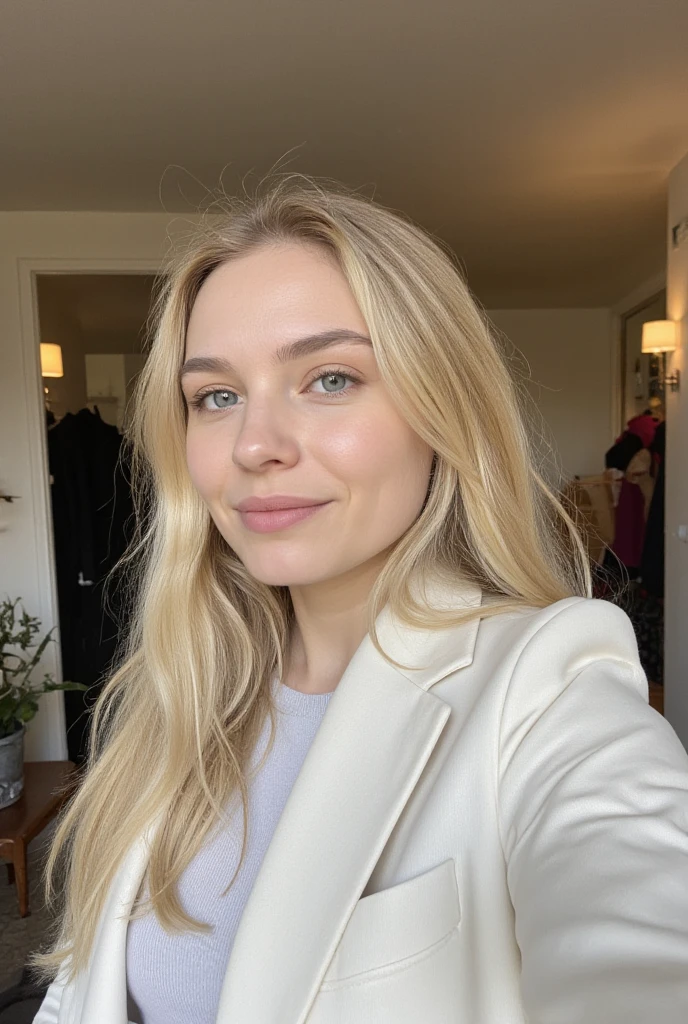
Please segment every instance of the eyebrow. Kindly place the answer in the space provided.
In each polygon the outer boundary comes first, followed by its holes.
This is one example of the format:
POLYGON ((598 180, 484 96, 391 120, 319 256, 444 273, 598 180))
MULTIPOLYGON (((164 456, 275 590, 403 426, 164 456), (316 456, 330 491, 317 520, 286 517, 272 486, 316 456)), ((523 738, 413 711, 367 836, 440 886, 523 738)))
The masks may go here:
MULTIPOLYGON (((350 342, 372 346, 371 339, 357 332, 346 329, 336 328, 301 338, 293 342, 280 346, 275 353, 275 362, 286 363, 338 344, 350 342)), ((191 373, 210 372, 220 372, 229 373, 233 372, 232 364, 223 357, 207 356, 198 356, 187 359, 180 370, 180 379, 191 373)))

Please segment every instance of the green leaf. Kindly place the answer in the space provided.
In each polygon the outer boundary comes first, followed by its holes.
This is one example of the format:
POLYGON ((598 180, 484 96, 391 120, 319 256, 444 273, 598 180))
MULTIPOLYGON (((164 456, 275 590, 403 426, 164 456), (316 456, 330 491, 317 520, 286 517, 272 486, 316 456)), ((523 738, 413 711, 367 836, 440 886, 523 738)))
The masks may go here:
POLYGON ((15 711, 15 718, 22 723, 26 723, 33 719, 39 709, 38 702, 27 697, 26 696, 18 705, 15 711))
POLYGON ((62 682, 60 683, 51 682, 42 684, 44 692, 50 692, 64 690, 80 690, 85 691, 90 688, 88 684, 86 684, 75 682, 62 682))
POLYGON ((13 711, 17 704, 17 696, 12 692, 6 692, 0 698, 0 719, 3 719, 12 714, 13 711))
POLYGON ((27 662, 24 671, 23 683, 26 684, 29 676, 40 660, 48 644, 52 640, 51 631, 44 638, 39 645, 31 658, 27 662))

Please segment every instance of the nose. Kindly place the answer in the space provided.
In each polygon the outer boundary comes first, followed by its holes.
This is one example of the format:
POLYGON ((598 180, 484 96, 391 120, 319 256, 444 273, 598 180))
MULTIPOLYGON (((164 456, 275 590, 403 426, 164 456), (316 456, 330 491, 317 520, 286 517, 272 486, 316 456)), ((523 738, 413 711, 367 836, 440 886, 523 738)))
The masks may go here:
POLYGON ((299 460, 300 446, 289 413, 283 406, 278 407, 266 401, 257 401, 253 403, 247 402, 242 411, 242 420, 239 432, 235 439, 232 457, 234 464, 250 472, 257 472, 280 465, 287 467, 293 466, 299 460))

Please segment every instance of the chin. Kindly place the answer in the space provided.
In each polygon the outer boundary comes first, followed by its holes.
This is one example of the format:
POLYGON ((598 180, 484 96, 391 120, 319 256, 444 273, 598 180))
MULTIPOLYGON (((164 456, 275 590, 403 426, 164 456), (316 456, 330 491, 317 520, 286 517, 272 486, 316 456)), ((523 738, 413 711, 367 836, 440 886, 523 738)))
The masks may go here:
POLYGON ((334 566, 330 571, 307 564, 306 559, 300 559, 293 564, 289 560, 281 561, 273 558, 265 561, 248 557, 242 560, 246 569, 254 578, 267 585, 278 587, 289 587, 306 586, 325 581, 340 573, 334 566))

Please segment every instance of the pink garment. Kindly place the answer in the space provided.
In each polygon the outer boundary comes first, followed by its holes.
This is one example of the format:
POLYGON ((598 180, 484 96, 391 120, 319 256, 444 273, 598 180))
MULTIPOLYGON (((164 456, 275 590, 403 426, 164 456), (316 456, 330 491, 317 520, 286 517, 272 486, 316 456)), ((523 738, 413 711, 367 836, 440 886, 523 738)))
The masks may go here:
POLYGON ((649 448, 654 439, 658 423, 651 415, 639 415, 628 421, 627 428, 628 432, 633 434, 640 438, 643 447, 649 448))
POLYGON ((616 525, 614 541, 612 545, 612 550, 626 567, 639 567, 641 563, 645 532, 644 496, 639 486, 624 479, 621 485, 621 490, 616 512, 616 525))

